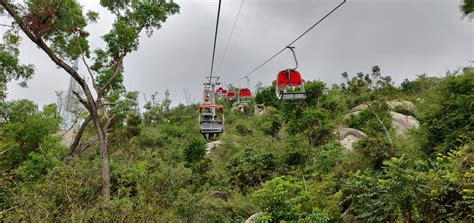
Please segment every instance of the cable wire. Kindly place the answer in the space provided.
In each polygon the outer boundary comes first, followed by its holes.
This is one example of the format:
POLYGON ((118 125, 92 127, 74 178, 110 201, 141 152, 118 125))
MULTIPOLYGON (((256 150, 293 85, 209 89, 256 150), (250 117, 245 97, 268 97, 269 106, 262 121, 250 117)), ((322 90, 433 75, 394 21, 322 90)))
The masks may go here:
POLYGON ((214 65, 215 55, 217 39, 218 34, 219 20, 220 16, 221 4, 222 0, 219 0, 218 9, 216 25, 215 34, 213 50, 211 65, 211 67, 209 79, 209 84, 211 84, 212 80, 213 71, 214 65))
POLYGON ((216 74, 217 72, 218 74, 222 65, 227 52, 229 46, 232 39, 233 35, 234 32, 239 19, 240 15, 244 2, 244 0, 241 0, 241 3, 235 20, 233 26, 228 40, 225 47, 223 55, 217 68, 216 74))
POLYGON ((284 51, 289 46, 290 46, 296 42, 300 39, 310 31, 318 25, 334 12, 344 4, 345 4, 347 0, 343 0, 343 2, 342 2, 327 14, 322 18, 319 20, 304 32, 294 40, 288 44, 283 48, 264 62, 260 65, 245 75, 241 78, 234 82, 234 83, 244 79, 248 77, 252 74, 258 70, 266 64, 272 60, 284 51))

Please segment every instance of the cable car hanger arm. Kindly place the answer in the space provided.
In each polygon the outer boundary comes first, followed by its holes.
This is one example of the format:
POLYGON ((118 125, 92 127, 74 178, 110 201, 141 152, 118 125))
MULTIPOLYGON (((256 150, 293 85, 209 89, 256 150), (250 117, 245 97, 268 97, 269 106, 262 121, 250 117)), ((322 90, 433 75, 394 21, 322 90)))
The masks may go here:
POLYGON ((296 47, 291 46, 287 46, 287 48, 291 50, 294 57, 295 63, 296 64, 295 68, 292 69, 295 70, 298 68, 298 62, 294 49, 296 47))

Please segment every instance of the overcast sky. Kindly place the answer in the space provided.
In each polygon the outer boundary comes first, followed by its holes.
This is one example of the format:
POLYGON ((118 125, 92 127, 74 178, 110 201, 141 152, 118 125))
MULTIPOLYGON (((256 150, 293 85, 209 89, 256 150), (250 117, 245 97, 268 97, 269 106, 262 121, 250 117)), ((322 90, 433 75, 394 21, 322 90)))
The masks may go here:
MULTIPOLYGON (((414 79, 418 74, 443 75, 446 71, 468 66, 473 56, 473 28, 468 18, 462 19, 457 0, 349 0, 346 4, 314 30, 294 44, 300 65, 299 70, 306 80, 320 79, 329 85, 342 82, 340 74, 345 71, 352 75, 358 72, 369 72, 372 65, 379 65, 384 75, 391 75, 398 84, 405 78, 414 79)), ((159 97, 163 99, 165 90, 169 88, 173 104, 186 102, 183 88, 190 92, 195 101, 201 100, 202 84, 205 75, 209 75, 218 0, 176 0, 181 7, 181 13, 173 16, 150 38, 142 36, 139 50, 128 56, 125 61, 125 84, 128 89, 142 92, 148 95, 159 91, 159 97)), ((239 21, 222 66, 217 75, 222 76, 222 82, 226 84, 235 81, 257 66, 294 39, 339 3, 339 0, 245 0, 239 21)), ((21 47, 21 62, 34 64, 36 71, 34 78, 29 82, 29 88, 21 88, 11 83, 9 90, 9 99, 27 98, 42 105, 56 101, 55 91, 68 89, 69 79, 65 72, 59 69, 39 50, 25 38, 21 47)), ((240 0, 224 0, 222 4, 221 18, 216 55, 216 64, 219 64, 240 4, 240 0)), ((251 76, 251 87, 259 81, 268 86, 279 70, 293 66, 294 62, 290 52, 284 52, 251 76)), ((99 0, 80 0, 86 9, 91 9, 101 13, 100 21, 88 28, 92 34, 91 45, 95 48, 103 44, 100 38, 110 27, 114 18, 98 5, 99 0)), ((246 82, 237 82, 236 86, 246 86, 246 82)), ((81 66, 80 70, 85 76, 85 70, 81 66)))

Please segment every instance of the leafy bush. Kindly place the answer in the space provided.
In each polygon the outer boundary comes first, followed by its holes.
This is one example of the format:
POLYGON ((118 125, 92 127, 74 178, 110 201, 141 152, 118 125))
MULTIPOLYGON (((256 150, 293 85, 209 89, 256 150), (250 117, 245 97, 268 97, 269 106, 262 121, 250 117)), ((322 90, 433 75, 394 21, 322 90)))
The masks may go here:
POLYGON ((240 124, 239 123, 236 127, 237 133, 241 136, 248 136, 253 135, 254 131, 250 129, 244 125, 240 124))
POLYGON ((42 179, 42 176, 46 174, 50 170, 61 163, 60 159, 67 154, 68 150, 65 146, 60 144, 60 138, 58 137, 48 136, 43 139, 38 152, 34 151, 34 152, 29 153, 27 159, 17 168, 15 172, 18 177, 25 181, 34 181, 42 179))
POLYGON ((290 178, 277 177, 262 184, 262 188, 256 191, 252 195, 254 201, 257 205, 264 213, 262 220, 268 222, 292 221, 296 221, 307 216, 302 209, 303 202, 309 198, 309 194, 304 189, 302 184, 290 178))
POLYGON ((234 155, 231 159, 227 168, 232 178, 232 184, 239 188, 243 188, 257 186, 263 181, 269 178, 273 173, 277 166, 277 160, 275 156, 270 153, 262 152, 259 150, 249 149, 245 149, 245 150, 234 155))
POLYGON ((265 133, 265 134, 276 138, 282 126, 282 122, 281 118, 278 113, 278 112, 275 108, 271 107, 266 107, 264 113, 261 115, 256 123, 260 130, 265 133))
POLYGON ((426 93, 422 103, 417 107, 420 112, 419 119, 422 128, 426 129, 429 134, 425 144, 423 146, 424 150, 429 154, 436 156, 434 152, 445 153, 450 150, 457 148, 474 139, 474 129, 472 117, 474 113, 474 107, 471 105, 474 100, 474 72, 470 72, 462 75, 454 76, 448 76, 441 80, 437 88, 426 93))
POLYGON ((388 107, 384 102, 380 106, 372 105, 373 112, 369 109, 365 109, 361 111, 357 114, 351 114, 347 120, 346 118, 347 125, 351 128, 361 130, 366 133, 373 136, 384 136, 385 134, 384 126, 389 130, 392 125, 391 118, 388 107), (381 124, 374 113, 378 115, 382 122, 381 124))
POLYGON ((53 146, 52 144, 50 135, 57 133, 59 131, 59 127, 61 120, 57 113, 57 107, 54 105, 48 105, 44 107, 43 111, 38 111, 36 106, 33 102, 26 100, 21 100, 4 103, 0 103, 1 118, 6 122, 0 126, 0 148, 6 151, 1 160, 0 161, 0 165, 6 169, 11 168, 20 164, 27 159, 28 155, 32 152, 41 153, 41 147, 45 144, 49 144, 46 146, 53 146))
POLYGON ((440 156, 437 161, 431 164, 426 161, 414 160, 405 157, 393 158, 389 161, 384 162, 383 172, 379 173, 366 170, 353 173, 345 181, 342 188, 343 200, 342 206, 346 208, 355 215, 358 220, 374 222, 389 221, 424 221, 428 222, 449 221, 472 221, 474 217, 472 213, 472 204, 474 203, 472 186, 473 168, 465 168, 467 158, 472 157, 472 150, 466 147, 447 156, 440 156))
POLYGON ((311 159, 314 155, 309 144, 304 141, 304 137, 298 136, 288 139, 288 142, 285 142, 283 146, 285 147, 280 150, 281 156, 282 164, 285 164, 289 166, 296 166, 303 167, 308 164, 311 159))
POLYGON ((187 162, 192 163, 200 160, 203 159, 206 153, 206 144, 203 138, 191 138, 188 143, 184 151, 184 157, 187 162))
POLYGON ((377 137, 366 137, 357 142, 354 147, 354 152, 358 153, 360 159, 358 162, 375 169, 380 169, 384 161, 388 159, 394 155, 394 148, 387 142, 383 138, 377 137))
POLYGON ((335 168, 341 164, 345 159, 346 153, 340 144, 336 143, 332 143, 334 144, 327 144, 318 148, 315 155, 316 159, 316 160, 315 164, 318 170, 324 173, 334 172, 335 168))

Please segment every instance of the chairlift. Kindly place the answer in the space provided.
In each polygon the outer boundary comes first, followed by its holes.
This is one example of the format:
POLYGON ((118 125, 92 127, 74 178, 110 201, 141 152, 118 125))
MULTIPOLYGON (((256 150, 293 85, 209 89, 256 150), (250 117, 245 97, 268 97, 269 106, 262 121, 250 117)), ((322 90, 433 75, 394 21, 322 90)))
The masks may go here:
POLYGON ((239 101, 240 103, 245 104, 250 103, 252 98, 252 94, 249 88, 244 88, 240 89, 238 93, 239 101))
POLYGON ((235 94, 233 90, 229 90, 226 95, 226 97, 228 101, 232 101, 235 100, 235 94))
POLYGON ((225 96, 224 91, 227 91, 222 87, 220 87, 216 90, 215 94, 218 98, 219 97, 225 96))
POLYGON ((200 129, 200 133, 207 139, 211 139, 217 136, 222 133, 223 133, 224 129, 224 106, 218 105, 202 104, 199 109, 200 114, 198 118, 199 127, 200 129))
POLYGON ((278 73, 275 85, 276 93, 277 97, 281 100, 302 100, 306 99, 306 93, 304 87, 304 80, 301 78, 301 74, 296 70, 298 67, 298 63, 294 49, 294 47, 288 46, 287 48, 291 50, 295 59, 296 67, 292 69, 291 68, 283 70, 278 73))

